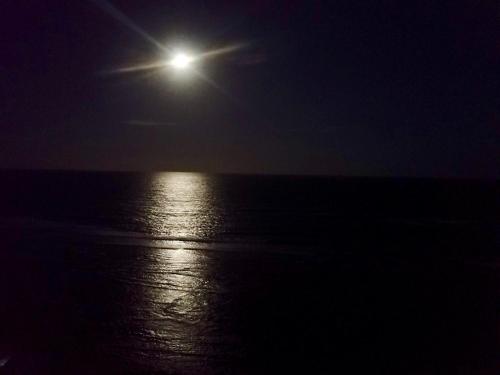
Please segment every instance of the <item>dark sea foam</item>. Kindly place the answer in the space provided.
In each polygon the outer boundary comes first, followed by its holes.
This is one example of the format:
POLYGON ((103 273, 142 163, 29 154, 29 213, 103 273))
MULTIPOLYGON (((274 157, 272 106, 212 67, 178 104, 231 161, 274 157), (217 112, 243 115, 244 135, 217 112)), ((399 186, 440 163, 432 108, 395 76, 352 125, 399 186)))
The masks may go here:
POLYGON ((0 207, 0 290, 1 294, 0 367, 9 373, 102 373, 229 374, 310 372, 315 373, 466 373, 492 373, 498 367, 499 229, 499 185, 496 181, 206 175, 191 173, 164 173, 152 174, 57 172, 2 172, 0 207))

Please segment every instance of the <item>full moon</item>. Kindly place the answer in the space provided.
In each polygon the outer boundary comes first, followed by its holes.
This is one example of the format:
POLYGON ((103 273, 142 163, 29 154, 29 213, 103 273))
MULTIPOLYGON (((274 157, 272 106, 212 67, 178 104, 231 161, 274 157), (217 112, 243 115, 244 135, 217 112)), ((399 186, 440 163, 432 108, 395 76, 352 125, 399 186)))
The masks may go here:
POLYGON ((176 69, 183 70, 189 68, 194 60, 195 59, 191 56, 184 53, 176 53, 170 61, 169 64, 176 69))

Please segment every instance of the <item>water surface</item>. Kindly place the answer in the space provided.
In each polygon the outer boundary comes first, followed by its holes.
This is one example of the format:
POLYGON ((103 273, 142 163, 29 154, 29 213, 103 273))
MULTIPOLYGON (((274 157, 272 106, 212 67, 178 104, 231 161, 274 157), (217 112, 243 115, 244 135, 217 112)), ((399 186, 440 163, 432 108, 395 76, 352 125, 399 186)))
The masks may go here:
POLYGON ((1 252, 0 358, 6 371, 13 373, 100 373, 231 374, 308 372, 373 373, 492 373, 498 366, 499 234, 498 183, 490 181, 253 176, 220 176, 184 173, 141 174, 62 172, 2 172, 0 208, 1 252))

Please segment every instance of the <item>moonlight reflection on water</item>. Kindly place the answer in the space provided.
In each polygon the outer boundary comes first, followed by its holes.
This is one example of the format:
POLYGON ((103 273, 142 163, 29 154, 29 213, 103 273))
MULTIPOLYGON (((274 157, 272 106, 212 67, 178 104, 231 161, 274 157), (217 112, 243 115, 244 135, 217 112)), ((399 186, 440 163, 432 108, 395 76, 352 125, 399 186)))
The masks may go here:
POLYGON ((219 219, 215 206, 214 192, 212 191, 209 178, 205 175, 193 173, 161 173, 155 175, 151 183, 148 194, 150 199, 145 208, 144 216, 145 224, 152 233, 166 235, 175 239, 189 239, 194 238, 209 239, 216 230, 219 219))
POLYGON ((138 276, 142 291, 140 302, 135 306, 131 306, 140 323, 138 330, 144 336, 138 338, 136 343, 143 347, 142 354, 157 361, 164 361, 171 366, 181 366, 184 371, 189 367, 189 358, 209 355, 213 349, 210 341, 211 333, 216 327, 211 315, 211 300, 218 289, 217 284, 211 274, 211 258, 201 250, 189 249, 189 238, 208 238, 213 231, 218 220, 214 210, 212 194, 207 177, 199 174, 185 173, 163 173, 155 175, 149 188, 151 203, 145 207, 144 217, 151 232, 164 234, 175 240, 166 242, 165 248, 148 249, 145 253, 137 255, 141 262, 142 268, 138 276))

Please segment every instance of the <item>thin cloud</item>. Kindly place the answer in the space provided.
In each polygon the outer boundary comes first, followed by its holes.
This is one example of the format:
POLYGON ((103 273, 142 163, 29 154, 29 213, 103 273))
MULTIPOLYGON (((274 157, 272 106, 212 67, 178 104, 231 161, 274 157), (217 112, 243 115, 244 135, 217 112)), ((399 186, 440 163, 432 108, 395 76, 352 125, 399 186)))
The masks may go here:
POLYGON ((173 122, 150 121, 146 120, 127 120, 122 122, 122 123, 127 125, 142 126, 150 127, 165 126, 173 126, 177 125, 173 122))

